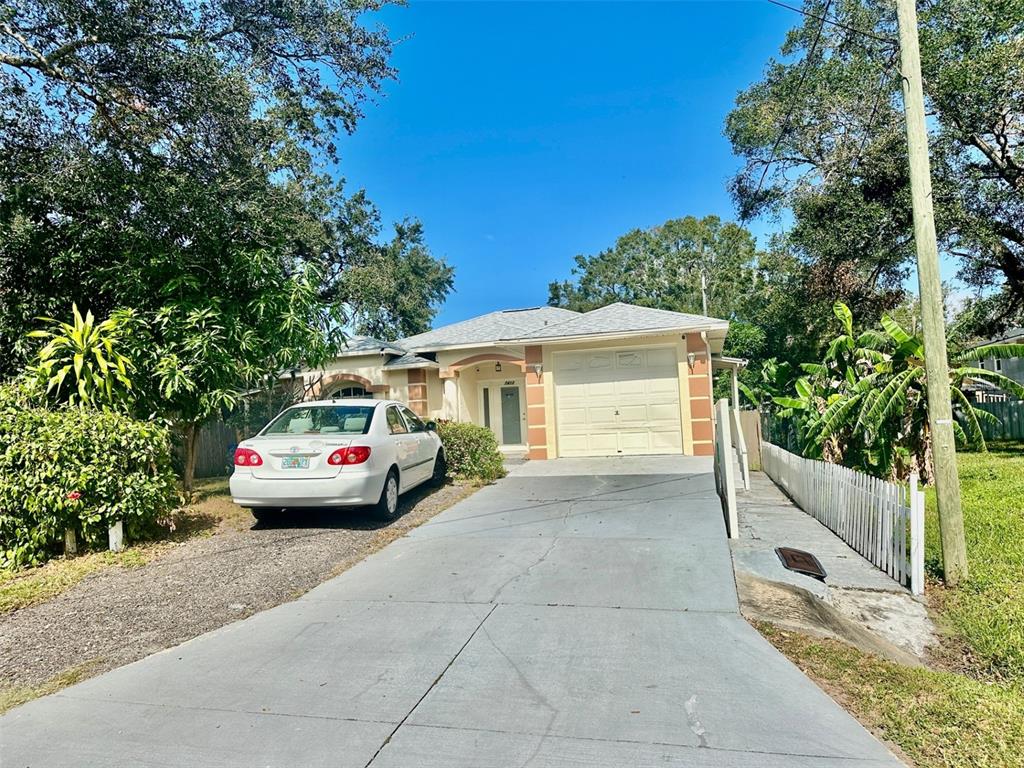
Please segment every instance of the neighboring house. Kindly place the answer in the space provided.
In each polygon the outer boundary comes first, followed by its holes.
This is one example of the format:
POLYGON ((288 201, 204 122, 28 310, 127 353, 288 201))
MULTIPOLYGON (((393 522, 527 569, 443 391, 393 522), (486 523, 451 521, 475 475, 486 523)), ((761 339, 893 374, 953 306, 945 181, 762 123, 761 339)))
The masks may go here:
POLYGON ((505 450, 524 450, 530 458, 672 453, 712 455, 713 444, 711 364, 720 355, 729 324, 725 320, 617 303, 584 313, 552 307, 497 311, 391 343, 365 337, 351 339, 346 349, 323 369, 298 372, 311 397, 371 397, 401 399, 424 418, 466 421, 490 427, 505 450))
MULTIPOLYGON (((997 372, 1019 383, 1024 385, 1024 358, 1017 357, 1011 358, 997 358, 993 357, 982 360, 977 363, 978 367, 991 371, 997 372)), ((994 385, 975 379, 967 388, 970 395, 978 402, 984 402, 1003 401, 1008 399, 1007 394, 994 385)), ((994 344, 1024 344, 1024 328, 1016 328, 1009 331, 1001 337, 982 342, 975 346, 994 344)))

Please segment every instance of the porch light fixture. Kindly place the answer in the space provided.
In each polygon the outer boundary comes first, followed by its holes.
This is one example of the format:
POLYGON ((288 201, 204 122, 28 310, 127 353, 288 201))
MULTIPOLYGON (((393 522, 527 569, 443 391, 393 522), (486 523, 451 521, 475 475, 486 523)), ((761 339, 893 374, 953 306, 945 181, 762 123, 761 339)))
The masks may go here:
POLYGON ((540 378, 543 371, 543 365, 540 363, 534 363, 530 364, 530 368, 538 379, 540 378))
POLYGON ((695 365, 696 355, 692 352, 687 353, 687 359, 690 371, 691 373, 693 370, 695 365))
POLYGON ((502 370, 501 362, 499 361, 500 362, 496 362, 495 367, 495 369, 494 369, 496 373, 500 373, 502 370))

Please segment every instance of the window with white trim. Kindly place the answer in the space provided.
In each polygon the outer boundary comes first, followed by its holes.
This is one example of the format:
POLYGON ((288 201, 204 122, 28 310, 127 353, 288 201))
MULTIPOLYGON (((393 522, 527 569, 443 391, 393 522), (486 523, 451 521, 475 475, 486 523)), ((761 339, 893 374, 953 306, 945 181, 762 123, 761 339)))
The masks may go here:
POLYGON ((335 390, 330 396, 331 399, 366 398, 372 398, 372 394, 364 386, 357 384, 348 384, 335 390))

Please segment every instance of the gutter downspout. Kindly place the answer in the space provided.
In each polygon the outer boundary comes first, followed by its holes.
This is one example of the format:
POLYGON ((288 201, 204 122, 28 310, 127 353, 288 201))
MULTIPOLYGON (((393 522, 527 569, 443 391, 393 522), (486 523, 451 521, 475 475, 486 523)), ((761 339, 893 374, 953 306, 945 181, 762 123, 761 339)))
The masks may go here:
MULTIPOLYGON (((707 374, 709 385, 709 400, 712 406, 712 414, 715 415, 714 402, 714 384, 712 366, 710 342, 707 331, 700 331, 700 337, 704 343, 706 355, 707 367, 707 374)), ((712 418, 713 439, 715 439, 714 429, 716 430, 717 426, 714 418, 712 418)))

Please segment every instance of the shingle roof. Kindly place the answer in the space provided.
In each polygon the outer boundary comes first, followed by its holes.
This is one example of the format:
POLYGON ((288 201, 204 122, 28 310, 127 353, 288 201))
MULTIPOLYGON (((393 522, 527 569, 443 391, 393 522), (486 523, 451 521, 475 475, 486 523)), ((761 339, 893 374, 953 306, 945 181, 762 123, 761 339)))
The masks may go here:
POLYGON ((564 322, 572 318, 579 317, 579 313, 563 308, 545 306, 523 309, 498 311, 441 327, 421 334, 398 340, 395 344, 409 350, 418 350, 476 344, 487 344, 506 339, 522 338, 526 335, 564 322))
POLYGON ((518 338, 525 339, 538 339, 649 331, 662 331, 693 328, 728 328, 728 321, 709 317, 633 305, 617 302, 568 319, 562 322, 537 329, 518 338))
POLYGON ((385 363, 383 367, 391 369, 402 368, 438 367, 438 362, 417 355, 412 353, 407 353, 399 357, 394 358, 385 363))
POLYGON ((367 354, 375 353, 384 350, 388 352, 400 354, 406 351, 392 342, 386 342, 376 338, 367 336, 352 336, 347 338, 340 350, 340 354, 344 355, 367 354))
POLYGON ((1024 336, 1024 327, 1015 327, 1007 330, 1000 336, 981 343, 977 346, 992 344, 1005 343, 1017 340, 1024 336))

